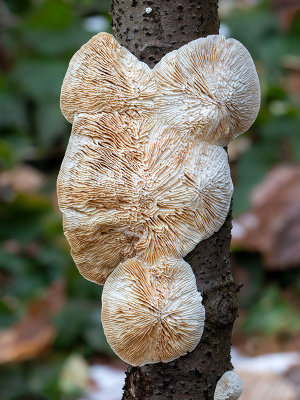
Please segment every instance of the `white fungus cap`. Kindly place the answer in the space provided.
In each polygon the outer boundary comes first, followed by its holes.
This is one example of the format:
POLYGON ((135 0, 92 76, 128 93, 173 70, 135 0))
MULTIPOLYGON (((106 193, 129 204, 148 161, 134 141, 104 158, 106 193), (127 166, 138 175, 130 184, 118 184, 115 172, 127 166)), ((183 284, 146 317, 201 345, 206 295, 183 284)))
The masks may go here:
POLYGON ((107 33, 101 33, 96 35, 80 48, 71 59, 67 72, 64 79, 61 91, 61 109, 63 114, 68 121, 72 123, 74 119, 75 114, 86 113, 115 112, 131 112, 129 111, 145 112, 152 107, 154 97, 156 93, 156 84, 152 78, 153 74, 151 70, 147 64, 141 62, 132 54, 115 40, 113 36, 107 33))
POLYGON ((222 376, 217 383, 215 390, 214 396, 214 400, 238 400, 242 393, 243 389, 242 382, 238 374, 233 371, 226 371, 222 376))
POLYGON ((201 295, 197 290, 195 277, 190 266, 183 260, 170 259, 162 260, 157 264, 150 266, 134 258, 127 261, 117 267, 106 280, 102 296, 102 323, 107 340, 114 351, 127 363, 140 366, 147 363, 168 362, 186 354, 194 349, 200 340, 203 332, 205 313, 201 295))
POLYGON ((158 103, 161 116, 170 124, 184 130, 190 129, 199 140, 218 145, 226 146, 230 140, 248 130, 255 120, 260 106, 260 86, 254 63, 247 49, 238 41, 234 39, 226 39, 222 36, 212 35, 205 38, 200 38, 189 43, 177 50, 170 52, 154 67, 154 77, 160 92, 158 103))
POLYGON ((72 123, 76 113, 123 112, 134 116, 138 114, 155 115, 181 130, 191 130, 199 140, 224 146, 233 138, 245 132, 255 120, 260 107, 260 91, 259 82, 254 63, 247 49, 235 39, 226 39, 218 34, 195 40, 168 54, 152 69, 134 56, 117 42, 112 35, 101 32, 80 48, 71 60, 61 89, 61 108, 65 117, 72 123))
POLYGON ((95 115, 81 114, 75 117, 72 133, 58 179, 58 199, 64 222, 64 231, 72 250, 72 255, 78 268, 84 277, 101 284, 118 264, 133 256, 138 256, 150 264, 155 262, 162 257, 182 257, 189 253, 200 241, 210 236, 219 229, 225 220, 229 209, 233 187, 226 153, 223 148, 203 143, 194 143, 179 136, 176 130, 165 127, 147 118, 132 118, 121 114, 100 113, 95 115))
POLYGON ((95 36, 76 53, 70 62, 61 91, 61 109, 66 118, 73 123, 73 130, 58 179, 58 200, 64 219, 64 231, 72 249, 72 255, 80 271, 85 277, 98 283, 104 283, 106 278, 119 263, 136 256, 148 263, 154 263, 161 257, 183 257, 195 247, 198 242, 209 237, 221 227, 227 215, 233 190, 226 153, 220 146, 227 144, 230 139, 247 129, 255 119, 259 105, 259 86, 254 64, 247 50, 236 40, 215 36, 198 39, 166 55, 152 70, 115 41, 113 35, 101 33, 95 36))
POLYGON ((221 146, 227 145, 230 139, 244 132, 253 123, 259 108, 259 84, 253 62, 247 50, 237 41, 219 36, 198 39, 167 55, 152 69, 141 62, 107 33, 99 33, 83 46, 72 58, 61 90, 61 109, 67 120, 73 123, 73 129, 58 179, 58 199, 64 222, 64 232, 69 242, 75 263, 84 277, 100 284, 104 284, 102 318, 105 334, 112 348, 124 360, 133 365, 171 361, 193 350, 201 338, 204 322, 204 310, 192 270, 182 258, 200 242, 220 229, 228 213, 233 189, 226 152, 221 146))

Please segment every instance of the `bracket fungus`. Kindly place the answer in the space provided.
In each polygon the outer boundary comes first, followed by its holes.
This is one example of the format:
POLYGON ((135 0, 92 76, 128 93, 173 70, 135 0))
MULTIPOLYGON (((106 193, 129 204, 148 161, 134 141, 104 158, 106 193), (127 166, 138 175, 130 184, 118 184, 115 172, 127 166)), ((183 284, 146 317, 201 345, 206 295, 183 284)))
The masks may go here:
POLYGON ((75 263, 84 277, 104 286, 102 318, 106 335, 113 348, 124 360, 137 365, 174 359, 193 349, 199 341, 203 330, 204 310, 188 265, 182 260, 200 241, 209 237, 222 226, 228 213, 233 189, 225 146, 231 139, 247 130, 254 121, 258 112, 260 100, 259 82, 250 54, 238 41, 217 35, 198 39, 168 54, 152 69, 141 62, 107 33, 99 33, 83 46, 72 58, 62 86, 61 109, 67 120, 73 123, 72 133, 58 179, 58 200, 63 216, 64 232, 69 242, 75 263), (126 332, 118 334, 123 318, 131 325, 126 332), (181 273, 188 279, 186 292, 182 291, 181 273), (173 310, 171 319, 162 319, 163 310, 173 310), (174 343, 166 347, 167 337, 174 330, 174 343), (123 343, 129 340, 136 349, 124 349, 123 343), (140 342, 134 329, 138 329, 144 340, 140 342), (134 308, 125 304, 129 298, 133 299, 134 308), (137 281, 143 278, 148 283, 137 286, 137 281), (184 321, 185 331, 181 331, 180 321, 184 321), (133 312, 146 320, 138 321, 133 312), (160 285, 166 273, 165 287, 160 285), (122 294, 118 287, 125 289, 122 294), (198 317, 193 316, 197 309, 198 317))
POLYGON ((242 393, 243 389, 242 382, 238 374, 233 371, 226 371, 218 381, 215 390, 214 396, 214 400, 238 400, 242 393))
POLYGON ((201 302, 202 298, 196 287, 195 277, 189 264, 183 260, 167 259, 161 260, 156 264, 148 265, 134 258, 126 261, 118 266, 110 275, 105 283, 102 298, 102 321, 105 335, 113 350, 123 359, 133 365, 142 365, 146 363, 169 362, 194 349, 202 336, 204 324, 205 311, 201 302))

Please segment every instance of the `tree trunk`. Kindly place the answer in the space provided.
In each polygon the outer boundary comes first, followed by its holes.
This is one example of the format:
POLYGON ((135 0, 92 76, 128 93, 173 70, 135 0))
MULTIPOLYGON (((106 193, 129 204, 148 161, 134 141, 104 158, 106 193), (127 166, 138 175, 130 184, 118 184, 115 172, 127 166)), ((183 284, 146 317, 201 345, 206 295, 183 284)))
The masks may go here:
MULTIPOLYGON (((212 400, 217 381, 225 371, 232 369, 230 359, 231 335, 233 323, 237 315, 237 287, 231 276, 230 267, 231 212, 221 229, 210 238, 200 243, 185 259, 191 266, 196 277, 198 290, 202 293, 206 314, 204 333, 198 346, 192 353, 166 364, 162 363, 152 364, 141 367, 128 367, 124 389, 123 400, 212 400)), ((211 34, 217 34, 219 29, 218 6, 218 0, 112 0, 112 8, 111 12, 113 29, 116 39, 139 59, 152 67, 167 53, 182 46, 192 40, 211 34)))

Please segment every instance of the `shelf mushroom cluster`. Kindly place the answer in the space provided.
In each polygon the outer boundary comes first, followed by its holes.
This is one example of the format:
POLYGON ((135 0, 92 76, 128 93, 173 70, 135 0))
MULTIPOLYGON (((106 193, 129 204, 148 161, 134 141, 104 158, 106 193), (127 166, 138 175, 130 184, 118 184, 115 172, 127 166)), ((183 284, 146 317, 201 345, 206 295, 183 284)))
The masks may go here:
POLYGON ((99 33, 83 46, 72 58, 62 86, 61 109, 67 120, 74 126, 58 178, 58 200, 63 216, 64 232, 70 244, 73 258, 81 274, 87 279, 104 285, 102 301, 102 320, 105 334, 113 350, 124 360, 133 365, 170 361, 192 351, 198 343, 203 332, 205 312, 192 269, 183 259, 197 244, 219 230, 227 217, 233 189, 226 151, 222 148, 233 138, 247 130, 256 118, 260 101, 259 83, 254 64, 249 53, 238 41, 217 35, 198 39, 168 54, 152 69, 141 62, 107 33, 99 33))

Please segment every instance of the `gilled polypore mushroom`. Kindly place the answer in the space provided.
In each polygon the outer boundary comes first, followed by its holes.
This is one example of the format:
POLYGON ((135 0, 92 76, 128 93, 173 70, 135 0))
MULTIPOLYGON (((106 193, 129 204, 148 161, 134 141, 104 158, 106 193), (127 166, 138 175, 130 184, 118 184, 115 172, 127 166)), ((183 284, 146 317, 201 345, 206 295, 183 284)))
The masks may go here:
POLYGON ((119 265, 110 275, 105 283, 102 298, 102 318, 105 334, 113 350, 123 359, 133 365, 142 365, 146 363, 165 362, 171 361, 194 349, 202 336, 205 313, 201 296, 197 289, 194 275, 190 266, 183 260, 166 259, 160 260, 158 264, 149 266, 136 259, 130 259, 119 265))
POLYGON ((74 261, 84 277, 103 285, 108 277, 104 289, 102 319, 108 341, 124 360, 140 366, 148 362, 167 361, 191 351, 200 339, 203 328, 201 297, 197 292, 194 280, 189 283, 191 291, 181 292, 177 276, 179 270, 191 277, 190 269, 182 259, 201 241, 209 237, 221 227, 228 213, 233 188, 226 153, 221 146, 227 145, 230 139, 246 131, 256 118, 260 100, 259 83, 253 62, 247 50, 236 40, 215 36, 198 39, 167 55, 152 69, 138 60, 109 34, 101 33, 94 37, 75 54, 71 61, 62 87, 61 108, 66 118, 73 123, 73 129, 58 179, 58 198, 64 221, 64 232, 70 244, 74 261), (161 307, 169 307, 177 291, 175 317, 172 321, 175 341, 167 352, 164 346, 166 330, 161 307), (145 276, 147 284, 138 286, 138 302, 129 307, 123 302, 133 294, 128 291, 128 281, 137 275, 145 276), (121 341, 125 338, 117 332, 122 319, 131 324, 131 344, 140 350, 123 350, 121 341), (134 313, 148 319, 138 327, 144 330, 145 343, 141 346, 134 332, 137 322, 134 313), (181 317, 189 327, 188 318, 193 328, 187 330, 190 340, 177 334, 181 317), (164 286, 159 286, 153 271, 159 271, 159 277, 168 276, 164 286), (123 305, 117 308, 122 316, 120 320, 113 310, 119 295, 123 305), (185 313, 184 305, 189 297, 191 310, 185 313), (192 316, 192 308, 199 310, 199 319, 192 316), (149 306, 149 313, 140 312, 143 304, 149 306))

